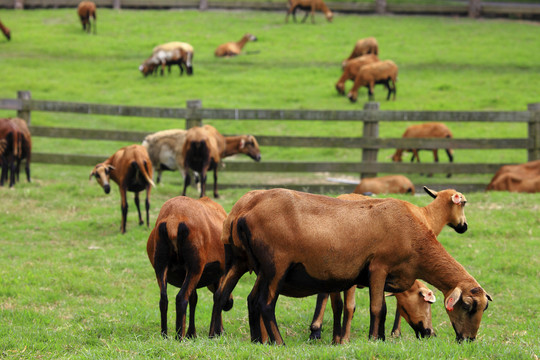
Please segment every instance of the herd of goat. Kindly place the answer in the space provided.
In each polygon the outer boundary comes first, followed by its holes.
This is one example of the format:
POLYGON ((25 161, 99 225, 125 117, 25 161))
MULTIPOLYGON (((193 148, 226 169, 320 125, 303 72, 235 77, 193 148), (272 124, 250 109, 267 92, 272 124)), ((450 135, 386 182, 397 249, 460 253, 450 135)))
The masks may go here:
MULTIPOLYGON (((157 173, 156 183, 160 183, 162 170, 181 171, 184 181, 182 195, 169 200, 162 206, 147 243, 147 252, 160 289, 161 334, 167 337, 168 283, 180 289, 176 299, 176 318, 175 337, 196 337, 195 316, 198 288, 206 287, 214 294, 209 336, 214 337, 224 333, 222 313, 233 307, 232 292, 242 276, 249 271, 258 275, 247 300, 251 342, 285 344, 276 320, 275 308, 279 295, 298 297, 318 295, 311 327, 311 339, 321 338, 322 317, 329 297, 333 308, 333 344, 349 342, 357 287, 369 287, 370 309, 369 338, 384 340, 386 314, 385 291, 397 299, 396 316, 391 335, 400 336, 400 318, 404 318, 419 337, 435 336, 431 318, 431 304, 436 301, 433 292, 417 279, 424 279, 444 294, 444 306, 459 342, 476 338, 483 314, 492 298, 468 272, 440 244, 437 237, 446 225, 461 235, 468 230, 464 209, 468 199, 461 193, 451 189, 437 192, 423 187, 433 201, 423 208, 395 198, 372 198, 365 193, 415 193, 415 186, 403 175, 363 179, 353 193, 332 197, 284 189, 254 190, 243 195, 227 214, 221 205, 205 196, 207 173, 214 171, 214 197, 218 199, 217 174, 223 159, 236 154, 243 154, 258 162, 262 159, 257 139, 253 135, 223 136, 214 126, 204 125, 185 130, 175 129, 160 131, 146 136, 142 142, 121 148, 110 157, 94 167, 90 174, 108 195, 111 189, 111 180, 119 185, 122 211, 121 233, 125 233, 128 207, 127 192, 133 192, 139 221, 149 227, 150 190, 154 185, 154 169, 157 173), (200 199, 194 199, 185 196, 193 175, 200 184, 200 199), (145 190, 146 222, 142 218, 139 196, 145 190), (190 308, 188 328, 186 322, 188 304, 190 308)), ((348 80, 355 82, 347 97, 356 102, 358 89, 365 85, 371 98, 374 84, 383 84, 388 90, 387 100, 396 92, 397 66, 390 60, 378 61, 378 43, 373 37, 358 42, 349 58, 343 62, 343 74, 336 85, 337 92, 345 95, 344 84, 348 80)), ((18 180, 22 160, 26 159, 25 172, 30 183, 31 135, 25 121, 17 118, 0 119, 0 160, 2 167, 0 186, 7 180, 12 187, 18 180)), ((487 190, 539 192, 540 160, 521 165, 504 166, 496 173, 487 190)), ((192 75, 193 47, 187 43, 173 42, 157 46, 139 69, 145 76, 175 64, 192 75)), ((429 123, 410 126, 402 136, 408 138, 452 138, 452 133, 443 123, 429 123)), ((333 16, 322 0, 291 0, 287 17, 298 9, 312 11, 321 10, 330 22, 333 16)), ((220 45, 215 52, 216 57, 238 55, 247 42, 257 40, 253 35, 247 34, 240 41, 220 45)), ((96 9, 92 2, 84 1, 78 10, 84 30, 95 30, 96 9)), ((397 149, 391 160, 401 162, 403 151, 413 152, 411 161, 419 160, 418 149, 397 149)), ((9 30, 0 22, 0 27, 9 39, 9 30)), ((453 151, 446 149, 449 160, 453 162, 453 151)), ((437 149, 433 158, 438 161, 437 149)))

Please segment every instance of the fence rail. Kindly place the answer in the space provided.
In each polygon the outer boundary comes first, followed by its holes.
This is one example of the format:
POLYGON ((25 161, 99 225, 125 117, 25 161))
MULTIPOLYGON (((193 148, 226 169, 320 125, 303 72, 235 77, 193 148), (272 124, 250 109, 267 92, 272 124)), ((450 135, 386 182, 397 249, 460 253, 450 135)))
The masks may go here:
MULTIPOLYGON (((384 2, 382 8, 378 8, 374 0, 370 2, 329 2, 329 6, 334 12, 353 13, 387 13, 408 15, 413 14, 488 16, 506 16, 532 18, 540 18, 540 5, 528 3, 504 3, 482 2, 478 0, 474 2, 475 12, 471 13, 471 5, 469 1, 453 2, 446 4, 394 4, 384 2)), ((167 9, 171 8, 200 9, 201 1, 195 0, 93 0, 98 7, 141 9, 167 9)), ((234 10, 243 9, 266 11, 286 11, 287 5, 285 1, 223 1, 208 1, 207 8, 214 9, 234 10)), ((52 8, 71 7, 76 8, 80 0, 0 0, 0 8, 52 8)))
MULTIPOLYGON (((32 126, 31 113, 35 111, 79 113, 83 114, 185 119, 186 128, 201 124, 203 119, 219 120, 298 121, 354 121, 364 123, 363 137, 326 137, 270 136, 262 134, 255 134, 261 146, 290 147, 362 149, 362 160, 357 162, 300 162, 266 161, 259 163, 245 161, 226 161, 226 169, 231 172, 318 173, 322 172, 337 173, 359 173, 361 177, 374 176, 378 173, 442 173, 465 174, 492 174, 504 163, 393 163, 377 162, 378 149, 400 148, 443 149, 520 149, 527 152, 529 161, 540 159, 540 103, 529 105, 527 111, 387 111, 378 111, 378 103, 366 103, 365 110, 355 111, 279 110, 267 109, 204 109, 200 100, 188 101, 185 108, 166 108, 32 100, 30 92, 18 91, 18 99, 0 99, 0 109, 17 110, 17 116, 23 118, 29 123, 32 136, 43 137, 119 141, 140 143, 149 132, 102 130, 32 126), (491 122, 528 123, 528 138, 424 139, 379 138, 379 123, 388 121, 491 122)), ((105 158, 101 155, 55 154, 34 152, 32 156, 34 162, 91 166, 105 158)), ((466 184, 464 188, 478 190, 487 184, 466 184)), ((229 184, 235 188, 242 184, 229 184)), ((349 191, 353 185, 345 186, 349 191)), ((326 190, 333 188, 327 185, 326 190)))

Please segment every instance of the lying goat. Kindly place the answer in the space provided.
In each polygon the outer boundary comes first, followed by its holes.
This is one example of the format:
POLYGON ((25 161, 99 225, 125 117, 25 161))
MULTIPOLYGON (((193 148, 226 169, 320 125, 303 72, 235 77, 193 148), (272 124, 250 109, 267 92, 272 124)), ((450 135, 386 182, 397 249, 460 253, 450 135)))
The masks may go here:
POLYGON ((135 192, 134 200, 138 211, 139 221, 139 225, 143 224, 140 208, 139 199, 139 192, 146 189, 146 198, 145 202, 146 214, 146 223, 149 227, 149 209, 150 205, 149 200, 151 186, 155 186, 152 180, 153 171, 151 162, 145 148, 140 145, 131 145, 122 148, 105 161, 96 165, 90 174, 90 178, 95 177, 97 181, 102 187, 105 193, 109 195, 110 189, 110 185, 109 180, 111 179, 118 184, 121 197, 121 206, 122 214, 121 233, 126 233, 126 222, 128 207, 126 196, 126 191, 135 192))

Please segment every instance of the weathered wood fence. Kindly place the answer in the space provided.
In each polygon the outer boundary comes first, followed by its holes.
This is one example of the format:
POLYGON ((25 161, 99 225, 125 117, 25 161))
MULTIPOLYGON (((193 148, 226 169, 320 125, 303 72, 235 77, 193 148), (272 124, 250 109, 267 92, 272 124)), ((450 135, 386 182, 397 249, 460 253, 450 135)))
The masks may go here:
MULTIPOLYGON (((298 173, 302 172, 357 173, 363 177, 374 176, 378 173, 441 173, 464 174, 493 174, 503 163, 393 163, 377 162, 377 150, 386 148, 459 149, 521 149, 527 152, 529 161, 540 159, 540 103, 530 104, 526 111, 379 111, 377 103, 367 103, 361 111, 313 110, 215 109, 203 108, 200 100, 188 101, 185 108, 164 108, 34 100, 28 91, 19 91, 16 99, 0 99, 0 109, 17 110, 17 116, 23 118, 29 123, 32 136, 43 137, 141 142, 148 133, 142 132, 63 128, 35 126, 31 125, 31 111, 64 112, 103 115, 185 119, 186 128, 200 124, 205 120, 308 121, 320 120, 329 121, 363 122, 363 137, 304 137, 270 136, 255 134, 261 146, 362 149, 362 158, 357 162, 331 162, 265 161, 258 163, 247 161, 227 161, 227 172, 253 172, 298 173), (487 122, 528 123, 528 138, 422 139, 379 138, 379 122, 395 122, 405 121, 472 122, 487 122)), ((104 155, 85 155, 40 153, 38 148, 33 150, 32 162, 92 166, 104 159, 104 155)), ((316 192, 326 192, 336 188, 340 191, 351 191, 354 185, 318 186, 311 188, 307 185, 300 185, 301 189, 316 192)), ((459 187, 464 191, 475 191, 485 188, 486 184, 466 184, 459 187)), ((254 184, 235 184, 230 186, 237 187, 254 184)))
MULTIPOLYGON (((489 17, 502 16, 524 18, 540 18, 540 5, 528 3, 496 3, 479 0, 468 0, 460 2, 450 1, 446 4, 390 3, 384 0, 374 0, 370 2, 329 2, 329 6, 334 12, 367 14, 374 13, 383 14, 387 13, 408 15, 413 14, 448 15, 457 15, 475 17, 485 16, 489 17)), ((277 0, 261 1, 222 0, 216 1, 206 0, 94 0, 97 6, 118 9, 122 8, 141 9, 151 8, 156 9, 181 8, 186 9, 224 9, 228 10, 241 9, 268 11, 285 11, 287 7, 286 2, 277 0)), ((80 0, 0 0, 0 8, 14 8, 18 9, 41 8, 52 8, 71 7, 76 8, 80 0)))

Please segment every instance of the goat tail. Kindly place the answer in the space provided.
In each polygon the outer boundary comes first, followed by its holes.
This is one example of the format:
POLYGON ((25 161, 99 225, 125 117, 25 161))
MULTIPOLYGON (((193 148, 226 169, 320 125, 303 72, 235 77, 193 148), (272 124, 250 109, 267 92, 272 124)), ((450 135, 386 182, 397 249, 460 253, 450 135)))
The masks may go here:
POLYGON ((145 160, 147 159, 137 160, 137 164, 142 174, 147 182, 153 187, 155 187, 155 183, 153 182, 152 177, 149 173, 150 171, 148 167, 149 161, 145 160))
POLYGON ((237 235, 239 239, 246 251, 248 260, 248 266, 251 272, 253 270, 258 274, 260 265, 256 258, 256 257, 253 251, 252 244, 252 235, 247 224, 245 217, 242 217, 237 220, 236 225, 236 229, 237 235))

